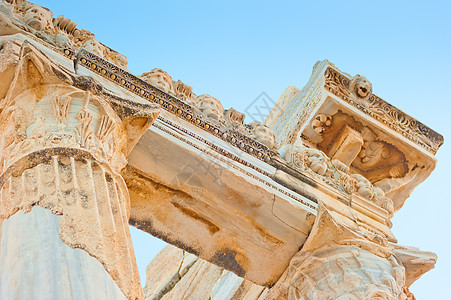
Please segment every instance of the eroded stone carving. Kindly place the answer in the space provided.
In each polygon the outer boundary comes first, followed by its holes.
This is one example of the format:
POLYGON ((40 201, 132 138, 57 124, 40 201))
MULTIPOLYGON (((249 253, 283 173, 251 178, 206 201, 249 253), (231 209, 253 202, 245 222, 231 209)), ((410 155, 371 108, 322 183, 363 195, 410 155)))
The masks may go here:
POLYGON ((224 109, 221 104, 219 100, 210 95, 206 94, 202 94, 204 95, 199 95, 196 99, 196 106, 200 113, 204 116, 210 119, 215 120, 221 123, 225 123, 224 116, 224 109))
POLYGON ((366 77, 359 75, 355 75, 351 80, 349 84, 349 88, 356 97, 361 100, 368 100, 372 92, 372 84, 366 78, 366 77))
POLYGON ((326 128, 331 126, 332 122, 332 117, 328 115, 322 114, 318 114, 312 122, 312 128, 314 129, 317 134, 322 134, 326 128))
POLYGON ((61 15, 53 19, 53 13, 48 9, 36 4, 26 1, 3 1, 0 5, 0 35, 6 35, 18 33, 23 33, 32 36, 38 41, 43 42, 51 47, 55 47, 63 51, 75 51, 80 48, 84 47, 89 50, 121 67, 127 68, 127 60, 125 56, 98 42, 95 38, 94 34, 84 29, 78 29, 73 21, 61 15))
POLYGON ((240 112, 239 112, 233 108, 231 108, 224 112, 226 125, 233 128, 239 128, 243 126, 244 124, 245 114, 240 112))
POLYGON ((137 140, 158 115, 157 105, 150 104, 137 106, 127 100, 118 101, 103 93, 89 78, 73 74, 55 64, 32 45, 24 42, 13 79, 5 98, 0 100, 0 222, 21 210, 28 212, 35 204, 50 210, 55 214, 61 215, 61 239, 72 248, 81 248, 100 261, 124 294, 131 300, 142 296, 128 225, 129 211, 129 198, 127 188, 119 172, 126 165, 126 157, 137 140))
POLYGON ((269 128, 260 122, 256 121, 253 122, 248 125, 250 126, 252 137, 259 142, 265 145, 270 149, 273 150, 277 150, 276 140, 274 132, 269 128))
POLYGON ((364 77, 358 75, 352 79, 350 79, 339 71, 332 67, 328 67, 325 71, 325 88, 331 92, 357 108, 364 113, 387 125, 396 131, 399 132, 412 141, 418 144, 432 153, 434 155, 443 143, 443 137, 431 129, 394 107, 377 96, 371 93, 371 83, 364 77), (359 101, 353 101, 351 94, 351 90, 359 101))
MULTIPOLYGON (((139 295, 131 245, 127 229, 128 213, 128 194, 119 172, 126 164, 126 157, 142 134, 156 117, 157 111, 154 105, 135 105, 129 101, 112 97, 90 78, 76 75, 52 63, 31 45, 24 45, 18 53, 13 40, 6 44, 18 59, 9 65, 16 69, 9 92, 0 99, 0 165, 1 169, 0 184, 1 218, 7 218, 19 209, 27 211, 34 205, 40 205, 61 216, 62 238, 70 246, 84 249, 99 260, 129 298, 139 295)), ((274 132, 259 122, 243 125, 244 115, 232 110, 225 112, 219 100, 208 95, 194 96, 191 87, 179 81, 173 82, 168 74, 158 69, 148 73, 151 87, 125 71, 103 60, 99 56, 123 64, 123 57, 98 42, 90 32, 77 29, 75 23, 63 17, 53 19, 50 12, 39 6, 29 5, 22 1, 9 1, 2 12, 17 30, 59 48, 70 47, 63 50, 66 57, 75 58, 75 66, 82 65, 145 99, 161 104, 167 111, 188 121, 250 154, 269 162, 273 151, 277 150, 274 132), (82 45, 92 53, 82 50, 75 55, 71 50, 82 45)), ((323 285, 308 265, 302 273, 314 279, 303 282, 291 281, 286 294, 290 297, 301 297, 304 284, 309 281, 307 295, 331 295, 385 297, 398 296, 402 298, 405 284, 403 269, 393 255, 385 236, 367 224, 364 229, 358 217, 343 220, 337 217, 338 212, 331 212, 319 222, 324 228, 334 228, 325 236, 316 231, 311 234, 323 240, 305 245, 302 251, 308 254, 309 266, 321 261, 319 269, 325 267, 337 274, 339 284, 323 285), (375 279, 363 272, 366 278, 356 270, 365 265, 366 259, 379 268, 375 279), (362 280, 365 288, 360 288, 358 283, 362 280), (327 247, 325 256, 320 252, 327 247)), ((386 196, 383 189, 374 187, 368 179, 361 175, 349 173, 349 163, 340 155, 327 156, 319 149, 296 147, 290 148, 285 157, 300 174, 304 173, 319 186, 323 187, 322 181, 351 197, 337 196, 337 201, 347 202, 353 209, 368 199, 393 215, 393 203, 386 196)), ((359 76, 351 80, 334 81, 335 91, 347 93, 350 98, 365 102, 371 100, 371 84, 359 76)), ((370 164, 379 158, 387 159, 386 142, 375 139, 366 139, 360 155, 362 164, 370 164)), ((313 130, 321 135, 330 124, 332 118, 324 114, 312 123, 313 130)), ((293 265, 300 269, 304 268, 305 257, 293 265)), ((292 90, 287 96, 285 104, 295 95, 300 91, 292 90)), ((225 149, 212 147, 221 159, 225 149)), ((191 135, 179 124, 171 124, 180 131, 191 135)), ((305 107, 314 107, 314 101, 306 100, 305 107)), ((294 141, 297 134, 295 129, 288 139, 294 141)), ((254 176, 260 183, 270 185, 264 179, 254 176)), ((268 171, 260 171, 262 175, 270 177, 268 171)), ((306 111, 299 119, 309 117, 306 111)), ((235 161, 244 160, 234 155, 235 161)), ((229 254, 225 249, 220 255, 229 254)), ((423 264, 431 264, 430 259, 423 264)))
POLYGON ((152 70, 152 71, 144 73, 140 76, 140 78, 152 85, 160 89, 165 92, 170 94, 175 95, 173 86, 173 82, 171 77, 168 73, 161 69, 157 68, 156 68, 152 70))
MULTIPOLYGON (((284 146, 281 150, 282 157, 288 162, 300 170, 306 171, 320 179, 329 185, 337 189, 350 196, 354 193, 372 202, 387 211, 390 219, 394 212, 393 201, 386 197, 383 190, 372 185, 370 181, 360 174, 349 174, 349 168, 339 160, 330 160, 325 153, 317 149, 291 145, 289 146, 284 146)), ((389 219, 384 221, 391 226, 389 219)))
POLYGON ((175 96, 185 101, 190 104, 194 105, 195 103, 195 94, 193 94, 192 90, 194 89, 190 86, 184 83, 180 80, 176 81, 178 82, 173 82, 175 92, 175 96))
POLYGON ((306 299, 401 299, 411 299, 406 282, 406 276, 405 269, 387 243, 380 237, 362 232, 355 224, 349 223, 340 216, 329 211, 324 205, 320 205, 316 221, 308 238, 300 252, 293 257, 287 273, 270 293, 269 299, 287 299, 291 300, 306 299))

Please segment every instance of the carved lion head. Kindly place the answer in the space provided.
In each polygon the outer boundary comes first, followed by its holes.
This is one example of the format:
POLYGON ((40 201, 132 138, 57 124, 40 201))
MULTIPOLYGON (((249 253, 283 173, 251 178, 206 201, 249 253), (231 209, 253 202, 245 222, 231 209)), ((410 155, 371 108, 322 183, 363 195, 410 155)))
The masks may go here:
POLYGON ((364 100, 370 99, 369 98, 372 93, 372 85, 370 81, 365 77, 360 75, 355 75, 351 80, 350 84, 350 88, 351 92, 359 99, 364 100))

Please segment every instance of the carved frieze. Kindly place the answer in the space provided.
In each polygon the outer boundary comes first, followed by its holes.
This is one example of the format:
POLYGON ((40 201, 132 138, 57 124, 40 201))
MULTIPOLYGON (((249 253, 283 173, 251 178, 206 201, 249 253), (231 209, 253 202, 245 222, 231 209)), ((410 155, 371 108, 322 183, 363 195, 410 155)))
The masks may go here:
MULTIPOLYGON (((382 189, 373 186, 370 181, 361 175, 357 174, 349 174, 349 168, 338 160, 331 161, 327 155, 318 149, 290 145, 282 148, 283 158, 294 167, 303 172, 309 173, 335 189, 340 191, 349 197, 354 193, 375 204, 386 211, 390 219, 393 215, 393 204, 392 200, 386 197, 382 189)), ((389 219, 383 220, 387 225, 391 226, 389 219)))
POLYGON ((386 102, 371 92, 371 83, 365 78, 359 75, 351 79, 346 76, 334 68, 328 67, 325 71, 325 88, 348 103, 352 105, 367 115, 388 126, 401 134, 410 140, 421 146, 433 154, 437 152, 438 148, 443 144, 443 137, 439 134, 395 107, 386 102))
POLYGON ((220 123, 225 124, 224 115, 224 109, 220 101, 212 96, 207 94, 202 94, 204 95, 199 95, 196 99, 196 108, 200 114, 204 116, 206 119, 210 119, 216 121, 220 123))
POLYGON ((233 145, 253 156, 264 161, 269 161, 276 153, 266 145, 254 139, 252 131, 249 129, 242 130, 226 126, 224 118, 219 112, 224 113, 222 105, 218 108, 217 102, 208 100, 209 104, 205 104, 205 111, 211 111, 212 113, 204 114, 198 111, 199 100, 197 98, 194 106, 165 92, 143 80, 90 52, 82 48, 78 53, 65 51, 67 57, 74 59, 77 68, 81 65, 99 74, 103 77, 123 87, 137 95, 152 102, 159 104, 165 110, 183 119, 233 145), (218 119, 208 117, 208 115, 217 115, 218 119))

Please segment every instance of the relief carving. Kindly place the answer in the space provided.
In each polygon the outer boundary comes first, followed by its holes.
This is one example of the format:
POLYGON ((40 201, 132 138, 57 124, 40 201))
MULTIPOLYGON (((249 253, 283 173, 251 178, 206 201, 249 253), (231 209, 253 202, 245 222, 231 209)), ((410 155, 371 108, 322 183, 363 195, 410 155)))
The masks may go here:
POLYGON ((226 125, 232 128, 239 128, 243 126, 244 124, 245 114, 238 111, 233 108, 231 108, 226 111, 225 112, 224 114, 226 125))
POLYGON ((157 68, 156 68, 148 72, 144 73, 139 77, 143 80, 169 94, 175 95, 173 86, 173 82, 171 77, 168 73, 161 69, 157 68))
POLYGON ((195 96, 192 91, 193 89, 192 87, 184 83, 180 80, 176 81, 178 82, 173 82, 175 92, 175 96, 186 102, 190 104, 194 104, 195 99, 194 101, 195 96))
MULTIPOLYGON (((376 187, 366 178, 359 174, 350 174, 348 167, 339 160, 335 159, 331 161, 325 153, 317 149, 304 146, 286 145, 281 150, 281 155, 289 164, 303 172, 308 172, 328 185, 340 191, 349 196, 355 193, 368 200, 387 211, 389 218, 393 216, 394 210, 393 205, 393 201, 387 197, 382 189, 376 187)), ((391 227, 390 219, 386 219, 386 224, 391 227)))
MULTIPOLYGON (((146 77, 152 75, 145 73, 139 78, 126 71, 121 69, 92 53, 82 49, 76 54, 75 61, 75 70, 80 65, 92 70, 101 76, 117 84, 135 94, 151 102, 160 104, 163 109, 174 114, 201 129, 206 131, 257 158, 264 161, 269 161, 271 157, 277 154, 267 147, 254 139, 250 125, 245 125, 233 128, 225 124, 224 115, 218 114, 219 122, 215 117, 217 112, 223 111, 222 105, 213 97, 212 104, 206 104, 206 111, 210 107, 213 112, 212 119, 203 114, 200 110, 199 96, 192 94, 192 99, 178 99, 171 93, 164 93, 158 88, 146 81, 146 77)), ((168 74, 166 81, 161 86, 171 83, 174 85, 174 83, 168 74)))
POLYGON ((381 159, 388 159, 391 153, 390 149, 382 142, 377 140, 377 138, 375 134, 371 132, 371 130, 367 127, 363 127, 362 134, 364 139, 364 143, 360 152, 358 156, 361 158, 362 164, 367 164, 371 165, 381 159))
POLYGON ((91 127, 92 119, 93 117, 91 113, 84 108, 85 109, 82 110, 77 114, 76 118, 79 122, 76 126, 76 131, 78 139, 79 142, 81 147, 86 148, 90 148, 92 141, 94 133, 92 128, 91 127))
POLYGON ((379 242, 380 238, 363 232, 357 227, 346 222, 339 216, 328 211, 324 205, 320 204, 316 221, 308 238, 301 250, 293 257, 288 268, 288 272, 279 281, 271 291, 266 299, 310 300, 323 299, 385 299, 389 300, 412 299, 406 281, 406 272, 401 260, 397 258, 386 242, 379 242))
POLYGON ((320 135, 326 130, 326 128, 331 126, 332 122, 332 117, 328 115, 322 114, 318 114, 313 120, 311 125, 315 132, 320 135))
POLYGON ((62 97, 60 95, 56 95, 54 99, 52 108, 55 115, 56 120, 58 124, 67 124, 67 122, 69 106, 70 100, 71 102, 70 96, 62 97))
POLYGON ((366 78, 366 77, 359 75, 355 75, 351 80, 349 84, 349 88, 351 91, 356 97, 358 99, 362 101, 364 100, 368 100, 372 93, 372 84, 366 78))
POLYGON ((403 135, 410 140, 416 143, 433 154, 435 154, 444 141, 441 135, 414 119, 403 112, 372 93, 372 87, 370 82, 363 76, 357 75, 351 79, 339 71, 332 67, 328 67, 325 71, 324 75, 325 81, 325 88, 329 91, 355 107, 362 112, 403 135))
POLYGON ((204 95, 199 95, 196 99, 196 107, 199 111, 201 115, 205 116, 208 119, 214 120, 219 122, 223 124, 225 123, 224 116, 224 109, 222 105, 219 100, 210 95, 206 94, 202 94, 204 95))
POLYGON ((274 132, 269 128, 260 122, 256 121, 255 121, 251 123, 250 122, 249 127, 251 131, 252 138, 268 147, 271 151, 272 150, 276 151, 277 149, 276 138, 274 132))
POLYGON ((14 77, 5 98, 0 100, 0 223, 20 210, 28 212, 35 204, 50 210, 55 214, 61 215, 60 228, 60 238, 70 247, 83 249, 98 260, 129 299, 141 298, 142 294, 128 226, 129 210, 129 195, 124 181, 119 172, 125 165, 130 149, 158 115, 158 107, 153 104, 141 104, 133 106, 133 102, 126 99, 118 100, 102 90, 93 88, 95 82, 70 72, 53 63, 30 43, 24 43, 14 77), (132 122, 140 117, 146 122, 132 122), (93 93, 79 88, 90 89, 93 93))
POLYGON ((76 24, 69 19, 61 15, 53 19, 53 13, 48 9, 36 4, 26 1, 10 1, 6 2, 2 1, 0 5, 0 35, 8 35, 18 33, 22 33, 33 36, 38 41, 43 42, 50 47, 55 47, 63 51, 75 51, 81 47, 85 47, 91 51, 121 67, 127 68, 127 60, 125 56, 113 50, 97 41, 93 33, 83 29, 78 29, 76 24))
POLYGON ((110 154, 111 155, 113 151, 113 139, 112 135, 114 131, 116 126, 112 118, 111 118, 107 115, 103 115, 100 120, 100 124, 99 128, 97 132, 97 136, 101 143, 105 152, 110 154))

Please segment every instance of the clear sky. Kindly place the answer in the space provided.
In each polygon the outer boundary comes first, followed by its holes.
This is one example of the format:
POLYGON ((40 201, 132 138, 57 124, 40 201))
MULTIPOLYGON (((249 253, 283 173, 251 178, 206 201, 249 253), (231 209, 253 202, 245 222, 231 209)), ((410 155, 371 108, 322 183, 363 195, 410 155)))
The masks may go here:
MULTIPOLYGON (((62 14, 76 22, 79 27, 92 31, 100 41, 128 57, 130 71, 138 75, 157 67, 166 70, 174 80, 179 79, 192 86, 196 94, 208 93, 220 100, 225 108, 233 107, 242 112, 262 92, 276 100, 288 85, 303 87, 309 78, 313 65, 317 60, 328 59, 343 71, 352 75, 359 74, 366 76, 373 83, 373 92, 445 136, 445 144, 437 154, 438 166, 428 179, 418 187, 393 219, 393 230, 400 244, 414 246, 437 253, 439 258, 435 269, 427 273, 410 288, 418 299, 444 299, 449 296, 449 285, 451 281, 451 157, 451 122, 451 99, 448 89, 451 85, 451 1, 289 1, 277 3, 273 1, 99 1, 40 1, 35 2, 52 10, 55 17, 62 14)), ((142 278, 145 278, 145 267, 162 244, 147 234, 133 230, 133 239, 142 278)))

